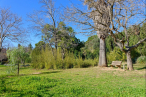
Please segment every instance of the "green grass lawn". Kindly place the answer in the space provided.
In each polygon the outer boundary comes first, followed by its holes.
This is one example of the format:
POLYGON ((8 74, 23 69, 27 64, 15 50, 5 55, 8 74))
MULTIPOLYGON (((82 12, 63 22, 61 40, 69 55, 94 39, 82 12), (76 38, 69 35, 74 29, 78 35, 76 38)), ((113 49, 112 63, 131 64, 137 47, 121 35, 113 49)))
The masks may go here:
POLYGON ((8 75, 5 77, 1 77, 7 74, 6 73, 7 67, 5 66, 0 66, 0 74, 1 78, 0 83, 0 97, 145 97, 145 65, 136 64, 134 65, 135 69, 134 71, 124 71, 121 69, 108 67, 104 68, 95 67, 85 68, 77 68, 62 70, 53 70, 39 69, 39 70, 28 67, 24 67, 20 69, 20 76, 8 75))

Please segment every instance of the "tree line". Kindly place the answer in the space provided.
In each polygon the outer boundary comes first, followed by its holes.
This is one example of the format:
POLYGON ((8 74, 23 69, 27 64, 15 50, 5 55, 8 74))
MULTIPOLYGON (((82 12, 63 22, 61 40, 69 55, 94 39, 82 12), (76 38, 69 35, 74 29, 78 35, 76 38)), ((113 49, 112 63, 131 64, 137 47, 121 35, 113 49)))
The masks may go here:
MULTIPOLYGON (((74 36, 75 35, 71 36, 67 35, 69 37, 63 37, 57 44, 57 50, 55 47, 51 47, 48 42, 45 41, 44 36, 41 37, 43 37, 42 40, 35 44, 35 49, 34 47, 33 49, 31 44, 28 45, 28 47, 24 47, 19 44, 18 47, 18 48, 8 50, 7 53, 10 57, 11 55, 10 59, 9 59, 12 64, 16 64, 20 63, 24 65, 22 66, 25 66, 25 63, 31 63, 31 66, 35 68, 44 69, 42 68, 53 69, 59 69, 76 68, 93 66, 97 66, 99 61, 98 62, 99 56, 99 51, 100 41, 97 35, 90 36, 86 42, 81 41, 74 36), (69 42, 66 40, 70 38, 73 40, 69 42)), ((111 64, 111 62, 116 60, 119 61, 127 61, 126 54, 122 52, 114 42, 114 39, 110 36, 108 36, 105 40, 106 45, 107 61, 108 64, 111 64)), ((144 56, 146 56, 146 53, 144 49, 146 46, 146 42, 143 42, 140 46, 135 49, 132 50, 131 53, 132 62, 135 63, 139 57, 144 56)), ((146 23, 143 23, 143 25, 139 27, 140 31, 139 35, 135 36, 136 35, 132 35, 130 41, 131 45, 138 41, 140 37, 141 38, 146 37, 145 29, 146 27, 146 23)), ((121 34, 117 34, 117 37, 122 38, 121 34)), ((66 32, 66 34, 70 34, 70 32, 66 32)), ((62 21, 61 24, 63 24, 65 25, 62 21)), ((71 28, 70 28, 70 29, 74 30, 71 28)), ((61 31, 58 32, 61 33, 61 31)))
MULTIPOLYGON (((36 44, 36 47, 32 51, 30 55, 31 57, 31 61, 34 62, 37 60, 43 60, 39 68, 43 68, 46 66, 43 64, 52 64, 47 66, 50 68, 62 68, 56 64, 65 64, 64 60, 70 60, 66 58, 71 55, 74 60, 79 59, 83 60, 90 59, 98 61, 98 66, 103 67, 108 66, 108 62, 109 63, 114 60, 127 60, 127 69, 133 70, 133 64, 134 60, 141 55, 145 55, 145 49, 144 51, 146 38, 145 25, 145 20, 141 17, 145 15, 142 9, 146 6, 142 0, 139 1, 135 0, 114 0, 116 1, 108 0, 84 0, 81 2, 89 8, 84 10, 77 7, 73 5, 72 7, 65 7, 63 12, 59 9, 55 7, 55 4, 53 0, 39 0, 42 5, 42 10, 35 12, 29 15, 29 19, 31 22, 31 28, 36 31, 37 31, 36 35, 42 37, 42 41, 36 44), (80 40, 75 37, 75 32, 73 28, 66 25, 63 21, 72 22, 76 24, 82 25, 83 31, 84 29, 87 34, 88 30, 90 34, 94 33, 95 36, 92 36, 88 38, 87 42, 80 42, 80 40), (40 55, 47 53, 51 55, 52 60, 56 60, 52 63, 46 63, 45 59, 46 60, 50 60, 48 55, 47 59, 44 54, 44 58, 40 55), (142 18, 137 23, 132 21, 136 20, 136 18, 142 18), (62 57, 57 61, 58 57, 62 57), (58 13, 61 11, 63 14, 58 13), (59 63, 54 63, 54 62, 58 62, 59 63), (32 60, 35 59, 35 61, 32 60)), ((9 9, 4 9, 0 8, 1 13, 0 22, 1 27, 0 34, 1 32, 0 39, 0 48, 2 48, 2 43, 6 38, 11 40, 20 41, 21 37, 27 34, 27 31, 22 28, 21 24, 22 20, 14 14, 9 11, 9 9)), ((65 68, 76 66, 77 65, 66 66, 65 68)), ((80 64, 84 63, 86 61, 82 61, 80 64)))

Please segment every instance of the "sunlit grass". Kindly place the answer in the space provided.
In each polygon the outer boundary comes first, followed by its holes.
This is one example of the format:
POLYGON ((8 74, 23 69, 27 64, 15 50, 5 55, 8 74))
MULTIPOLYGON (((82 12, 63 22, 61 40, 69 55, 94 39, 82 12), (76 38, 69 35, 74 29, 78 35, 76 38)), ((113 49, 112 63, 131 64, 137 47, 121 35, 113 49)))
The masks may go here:
MULTIPOLYGON (((124 71, 121 69, 108 67, 108 68, 91 67, 89 68, 75 68, 63 70, 56 70, 38 69, 34 69, 30 67, 24 67, 20 69, 20 76, 6 76, 8 77, 1 79, 5 81, 3 81, 3 86, 1 84, 0 87, 5 87, 7 88, 1 88, 0 92, 0 96, 9 97, 61 97, 111 97, 145 97, 145 70, 143 69, 138 70, 138 68, 142 68, 146 66, 144 65, 139 65, 138 64, 134 65, 137 69, 133 71, 124 71)), ((0 69, 1 70, 5 71, 6 67, 1 66, 0 69)), ((0 75, 5 75, 4 73, 0 72, 0 75)))

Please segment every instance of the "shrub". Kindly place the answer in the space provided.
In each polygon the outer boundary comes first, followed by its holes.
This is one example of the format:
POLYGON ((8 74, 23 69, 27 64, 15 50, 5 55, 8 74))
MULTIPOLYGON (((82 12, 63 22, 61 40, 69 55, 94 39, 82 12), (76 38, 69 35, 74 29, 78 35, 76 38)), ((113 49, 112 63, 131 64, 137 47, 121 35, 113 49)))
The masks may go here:
POLYGON ((96 59, 86 59, 84 60, 82 65, 81 66, 81 67, 85 68, 84 67, 97 66, 98 62, 98 59, 94 58, 96 59))
POLYGON ((31 57, 32 67, 40 69, 44 68, 49 69, 60 69, 75 68, 86 67, 93 66, 97 65, 98 60, 96 59, 86 59, 84 61, 79 53, 78 58, 75 58, 74 54, 66 51, 65 53, 65 57, 66 58, 62 59, 62 54, 60 49, 57 49, 57 53, 55 49, 53 53, 52 54, 52 50, 48 47, 45 47, 45 49, 40 49, 42 50, 36 49, 35 48, 32 52, 31 57))
POLYGON ((66 67, 67 68, 73 68, 74 67, 75 57, 73 53, 67 53, 65 59, 64 60, 64 64, 66 67))
POLYGON ((146 63, 146 56, 141 56, 139 57, 138 57, 136 62, 139 63, 143 64, 146 63))
POLYGON ((31 63, 31 58, 29 57, 27 57, 25 61, 27 63, 31 63))
POLYGON ((126 60, 126 56, 125 53, 122 52, 119 48, 115 47, 113 51, 112 51, 108 54, 107 55, 107 59, 108 63, 111 63, 113 61, 117 61, 115 60, 120 61, 125 61, 126 60))
POLYGON ((83 63, 83 59, 79 56, 79 58, 76 58, 73 66, 75 68, 80 68, 83 63))
POLYGON ((32 52, 31 55, 31 59, 32 67, 36 68, 41 69, 45 67, 44 58, 42 54, 43 49, 42 52, 39 48, 35 48, 32 52))

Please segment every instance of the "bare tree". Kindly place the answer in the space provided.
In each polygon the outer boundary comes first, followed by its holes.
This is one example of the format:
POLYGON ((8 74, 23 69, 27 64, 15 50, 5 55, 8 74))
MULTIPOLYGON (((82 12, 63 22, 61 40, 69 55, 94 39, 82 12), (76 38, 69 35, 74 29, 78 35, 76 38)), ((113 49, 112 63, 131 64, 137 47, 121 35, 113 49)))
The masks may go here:
POLYGON ((66 11, 64 17, 66 17, 69 21, 73 22, 72 21, 82 25, 83 30, 87 30, 86 31, 81 33, 89 33, 90 35, 97 33, 98 37, 100 40, 100 45, 99 58, 99 62, 98 66, 103 67, 107 67, 106 49, 105 44, 105 38, 107 37, 108 33, 108 29, 104 29, 106 28, 101 24, 100 24, 97 22, 96 21, 98 20, 103 23, 108 24, 106 25, 110 26, 109 17, 108 11, 106 10, 108 6, 106 3, 101 0, 95 2, 92 0, 84 0, 86 1, 82 1, 82 3, 90 5, 88 6, 88 10, 86 9, 80 9, 77 7, 73 5, 72 4, 72 8, 68 7, 65 11, 66 11), (96 12, 98 11, 92 10, 92 7, 96 7, 94 9, 97 7, 100 12, 102 9, 103 13, 103 14, 96 12))
MULTIPOLYGON (((108 28, 110 26, 110 22, 109 13, 107 9, 108 8, 108 4, 102 0, 100 0, 96 2, 95 3, 94 5, 96 9, 98 9, 99 12, 95 11, 97 10, 92 10, 91 14, 90 15, 91 18, 93 19, 95 27, 99 28, 97 30, 97 34, 100 40, 100 44, 99 59, 99 63, 98 65, 103 67, 107 67, 106 51, 105 43, 105 39, 108 33, 108 29, 107 29, 101 24, 100 23, 106 24, 108 28), (101 23, 96 22, 98 21, 101 23)), ((93 5, 93 3, 89 3, 89 2, 90 1, 86 0, 85 1, 84 3, 89 5, 88 8, 90 9, 93 5)))
POLYGON ((9 39, 12 41, 17 41, 21 42, 23 37, 24 37, 25 30, 21 27, 22 21, 22 19, 15 14, 11 13, 9 9, 4 8, 0 8, 0 49, 2 49, 2 45, 4 41, 4 40, 9 39))
MULTIPOLYGON (((98 26, 97 25, 97 29, 98 29, 102 32, 103 30, 108 30, 110 35, 113 37, 115 42, 123 52, 125 52, 127 56, 127 67, 129 70, 133 70, 133 66, 131 57, 130 52, 133 49, 139 46, 142 42, 146 41, 146 38, 142 39, 137 42, 137 44, 130 46, 129 43, 129 38, 131 34, 133 34, 135 33, 131 30, 130 32, 129 28, 131 28, 131 24, 134 25, 137 23, 137 25, 139 25, 145 21, 145 20, 146 19, 141 16, 145 16, 142 11, 145 5, 144 4, 142 1, 143 0, 100 0, 103 2, 107 4, 109 6, 105 9, 107 13, 108 11, 107 20, 109 17, 111 25, 109 27, 109 24, 104 22, 101 22, 100 19, 95 20, 96 23, 101 25, 104 26, 104 29, 102 27, 98 26), (120 39, 116 36, 117 33, 123 35, 121 36, 124 38, 120 39), (121 29, 123 29, 125 34, 124 36, 121 32, 121 29), (139 19, 138 22, 132 22, 137 18, 139 19), (142 7, 139 7, 140 6, 142 7), (143 20, 140 20, 141 19, 143 20)), ((95 4, 92 6, 95 6, 93 10, 103 16, 103 14, 105 14, 104 10, 100 10, 97 6, 96 8, 96 1, 93 0, 93 2, 91 4, 95 4)), ((137 32, 139 33, 138 29, 135 30, 136 34, 137 32)), ((95 17, 99 15, 94 15, 95 17)), ((89 5, 90 6, 90 2, 89 5)))
POLYGON ((38 31, 40 33, 36 33, 36 36, 40 35, 44 37, 47 42, 48 42, 50 47, 51 47, 53 55, 54 55, 54 52, 53 48, 54 46, 57 51, 57 48, 57 25, 59 21, 59 20, 56 19, 58 18, 57 14, 58 16, 57 12, 57 8, 55 8, 54 2, 51 0, 40 0, 40 2, 42 5, 42 9, 39 11, 34 12, 34 13, 29 15, 30 21, 33 23, 32 26, 33 29, 38 31))
POLYGON ((62 48, 63 55, 64 57, 64 53, 65 49, 64 51, 65 44, 68 40, 69 43, 70 38, 69 38, 65 41, 63 43, 63 37, 69 36, 70 32, 63 28, 66 28, 62 26, 66 25, 62 22, 61 23, 60 14, 60 9, 59 9, 55 7, 55 2, 54 4, 53 0, 40 0, 40 2, 42 5, 42 9, 39 11, 34 12, 33 14, 29 15, 30 20, 33 24, 32 28, 35 30, 36 30, 40 33, 36 33, 37 37, 39 35, 43 36, 43 41, 47 42, 48 43, 50 48, 51 48, 52 52, 56 59, 57 54, 56 51, 57 53, 57 48, 60 47, 62 48), (54 49, 55 46, 55 51, 54 49))
MULTIPOLYGON (((142 19, 144 20, 140 20, 144 15, 142 11, 144 9, 140 8, 145 6, 141 5, 142 4, 144 3, 140 0, 114 0, 116 1, 111 1, 107 2, 109 6, 110 7, 106 10, 109 10, 110 21, 111 23, 111 27, 108 27, 110 34, 114 39, 115 42, 123 52, 125 52, 127 56, 127 67, 129 70, 133 70, 133 66, 131 56, 130 54, 131 50, 139 46, 142 42, 146 41, 146 38, 142 39, 137 42, 137 44, 133 45, 130 46, 129 43, 129 38, 131 34, 134 34, 132 30, 131 32, 129 29, 131 27, 131 23, 133 25, 137 23, 139 25, 145 21, 145 18, 142 19), (116 35, 116 33, 121 34, 123 38, 121 39, 119 39, 116 35), (125 34, 125 35, 122 34, 120 30, 123 29, 125 34), (139 19, 138 22, 131 22, 133 21, 137 19, 135 18, 139 19), (142 7, 139 7, 140 6, 142 7)), ((108 26, 104 24, 106 28, 108 26)))
MULTIPOLYGON (((140 40, 134 45, 129 45, 129 38, 131 34, 134 34, 134 32, 129 30, 130 27, 131 29, 131 25, 139 25, 145 22, 145 16, 144 11, 145 5, 143 0, 81 0, 85 3, 84 4, 88 5, 88 11, 81 10, 78 8, 74 6, 73 8, 65 8, 68 10, 69 20, 88 26, 87 30, 88 29, 95 29, 91 31, 93 32, 97 31, 98 36, 103 37, 102 39, 102 41, 104 37, 105 39, 105 35, 111 35, 114 39, 114 41, 121 50, 126 53, 127 57, 127 67, 129 70, 133 70, 133 66, 130 53, 131 50, 139 46, 142 42, 146 41, 146 38, 144 38, 140 40), (124 38, 120 39, 118 38, 117 34, 121 34, 122 36, 124 38), (122 34, 122 30, 123 30, 125 34, 122 34)), ((99 48, 102 49, 104 48, 99 48)))

